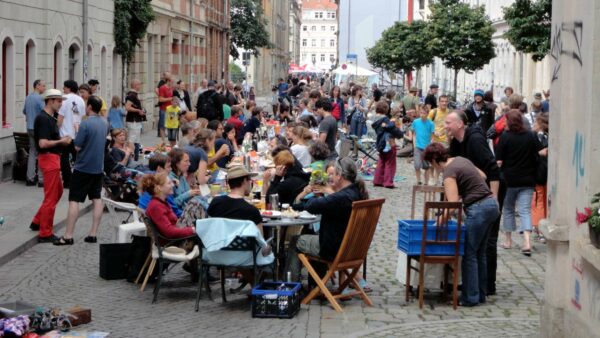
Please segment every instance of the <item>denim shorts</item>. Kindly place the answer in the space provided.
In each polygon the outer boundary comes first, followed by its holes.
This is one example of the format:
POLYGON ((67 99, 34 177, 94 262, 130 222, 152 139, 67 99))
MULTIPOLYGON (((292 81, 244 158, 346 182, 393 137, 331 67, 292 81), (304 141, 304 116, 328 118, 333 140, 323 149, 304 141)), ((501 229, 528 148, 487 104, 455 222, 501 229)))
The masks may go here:
POLYGON ((159 116, 158 125, 158 129, 165 129, 165 115, 166 115, 164 110, 159 110, 159 116))

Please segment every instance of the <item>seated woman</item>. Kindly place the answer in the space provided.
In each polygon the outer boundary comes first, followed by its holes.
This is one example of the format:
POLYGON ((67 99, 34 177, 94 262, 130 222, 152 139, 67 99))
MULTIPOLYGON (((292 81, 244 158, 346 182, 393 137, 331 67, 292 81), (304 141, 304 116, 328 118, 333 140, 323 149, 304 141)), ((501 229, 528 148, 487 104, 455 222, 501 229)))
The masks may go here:
POLYGON ((263 178, 263 191, 267 194, 264 196, 269 196, 273 194, 278 194, 280 203, 285 204, 292 204, 296 197, 309 182, 310 175, 304 172, 301 165, 289 150, 283 150, 274 155, 273 161, 275 165, 275 169, 265 171, 263 178), (272 181, 269 180, 273 177, 272 181))
POLYGON ((201 129, 196 136, 192 144, 188 145, 183 148, 185 152, 189 155, 190 163, 188 170, 188 176, 187 178, 188 182, 191 186, 208 184, 210 176, 208 173, 208 166, 209 160, 208 155, 208 151, 212 146, 214 149, 214 131, 209 129, 201 129))
POLYGON ((173 193, 174 184, 168 177, 166 173, 162 173, 146 175, 142 178, 141 185, 142 189, 153 197, 146 209, 146 214, 155 225, 159 233, 163 236, 169 239, 176 239, 188 237, 195 234, 195 227, 191 226, 179 227, 176 226, 177 218, 166 201, 166 198, 173 193))
MULTIPOLYGON (((305 208, 310 214, 321 214, 320 230, 318 235, 301 235, 293 239, 290 244, 290 250, 288 254, 287 265, 284 271, 291 271, 291 279, 299 282, 301 267, 297 254, 301 252, 321 257, 328 260, 334 259, 341 245, 352 210, 352 202, 370 198, 369 197, 365 184, 358 176, 356 165, 352 159, 346 157, 336 161, 331 177, 331 185, 334 192, 324 197, 310 199, 305 203, 305 208)), ((312 191, 313 187, 305 187, 305 191, 312 191)))
POLYGON ((464 251, 461 268, 462 276, 462 285, 461 306, 473 306, 486 302, 486 273, 480 273, 486 270, 486 235, 494 222, 500 215, 498 204, 487 184, 485 174, 466 158, 460 157, 449 158, 448 150, 440 143, 434 143, 427 146, 423 155, 423 160, 430 162, 435 169, 443 173, 445 195, 448 201, 453 202, 462 200, 465 213, 464 223, 466 227, 464 251))
POLYGON ((178 222, 178 225, 194 224, 195 220, 205 218, 207 213, 205 211, 208 207, 208 201, 201 196, 200 189, 191 189, 186 178, 187 172, 190 165, 189 156, 183 149, 175 148, 170 151, 168 155, 170 159, 171 167, 171 171, 168 177, 173 181, 175 186, 173 191, 173 196, 175 203, 183 212, 178 222))
MULTIPOLYGON (((227 145, 229 149, 228 155, 222 157, 215 162, 219 168, 226 168, 227 165, 231 160, 235 152, 240 151, 236 141, 236 133, 234 125, 229 124, 223 125, 219 120, 214 120, 209 123, 209 129, 215 130, 216 136, 215 145, 214 149, 221 149, 223 145, 227 145)), ((210 162, 210 155, 209 160, 210 162)))
POLYGON ((301 163, 302 167, 309 167, 312 161, 312 159, 308 149, 309 144, 312 142, 312 133, 306 128, 302 126, 295 126, 291 131, 292 146, 290 148, 293 154, 298 160, 301 163))
POLYGON ((112 158, 122 165, 128 167, 131 163, 133 153, 133 149, 126 145, 127 139, 127 133, 126 129, 117 129, 119 128, 111 130, 111 147, 110 154, 112 158))

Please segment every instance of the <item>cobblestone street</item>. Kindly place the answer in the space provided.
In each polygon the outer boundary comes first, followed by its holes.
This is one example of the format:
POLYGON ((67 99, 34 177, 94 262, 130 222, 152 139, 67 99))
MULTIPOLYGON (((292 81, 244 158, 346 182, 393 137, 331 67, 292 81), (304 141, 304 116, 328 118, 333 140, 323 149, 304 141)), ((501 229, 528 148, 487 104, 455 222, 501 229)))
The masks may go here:
MULTIPOLYGON (((107 281, 98 277, 99 245, 84 243, 83 239, 91 222, 91 213, 79 219, 74 246, 58 247, 50 245, 36 245, 0 268, 0 301, 22 299, 36 305, 58 306, 64 309, 77 305, 92 309, 92 322, 81 328, 111 332, 111 337, 318 337, 350 336, 365 337, 522 337, 536 337, 539 331, 539 313, 543 295, 545 246, 536 242, 532 257, 528 258, 521 254, 517 245, 509 250, 499 248, 498 277, 498 294, 489 298, 484 306, 454 309, 433 295, 426 299, 427 305, 421 311, 415 301, 405 302, 403 284, 395 279, 398 252, 396 248, 397 220, 410 218, 410 188, 414 182, 412 165, 407 164, 405 159, 399 159, 398 174, 407 177, 396 189, 370 188, 372 197, 383 197, 387 199, 369 255, 368 280, 373 291, 370 296, 376 306, 366 307, 358 298, 343 303, 344 313, 338 314, 324 302, 321 306, 316 300, 309 306, 304 306, 296 317, 290 320, 280 319, 251 319, 250 303, 245 295, 229 295, 227 304, 221 303, 218 285, 213 286, 213 302, 203 296, 200 312, 194 312, 196 286, 191 283, 187 274, 178 265, 166 277, 157 304, 151 305, 152 285, 142 294, 137 286, 123 280, 107 281)), ((98 242, 107 243, 112 236, 111 219, 105 214, 98 242)))

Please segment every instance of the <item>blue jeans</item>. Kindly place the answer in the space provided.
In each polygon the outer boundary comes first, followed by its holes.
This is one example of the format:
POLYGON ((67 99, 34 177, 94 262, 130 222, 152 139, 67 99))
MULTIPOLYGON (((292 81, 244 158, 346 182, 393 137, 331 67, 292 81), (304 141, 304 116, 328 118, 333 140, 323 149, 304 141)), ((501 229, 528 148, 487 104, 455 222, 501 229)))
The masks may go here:
POLYGON ((158 136, 160 136, 160 132, 161 128, 163 131, 165 128, 165 117, 166 111, 162 110, 159 110, 159 116, 157 128, 158 134, 158 136))
POLYGON ((461 299, 464 304, 469 305, 474 305, 485 302, 487 285, 487 261, 486 257, 487 239, 488 235, 493 223, 498 217, 500 213, 498 208, 498 204, 495 198, 489 197, 472 204, 465 209, 466 217, 464 221, 466 227, 464 251, 462 263, 462 292, 461 299))
POLYGON ((518 213, 521 227, 520 226, 520 231, 532 231, 531 214, 531 205, 534 189, 533 187, 525 187, 511 188, 507 188, 502 211, 503 221, 503 230, 506 232, 511 232, 516 230, 516 224, 515 209, 518 213))
POLYGON ((351 121, 350 128, 350 135, 354 135, 360 138, 364 133, 364 128, 366 127, 366 123, 365 122, 358 119, 353 118, 351 121))

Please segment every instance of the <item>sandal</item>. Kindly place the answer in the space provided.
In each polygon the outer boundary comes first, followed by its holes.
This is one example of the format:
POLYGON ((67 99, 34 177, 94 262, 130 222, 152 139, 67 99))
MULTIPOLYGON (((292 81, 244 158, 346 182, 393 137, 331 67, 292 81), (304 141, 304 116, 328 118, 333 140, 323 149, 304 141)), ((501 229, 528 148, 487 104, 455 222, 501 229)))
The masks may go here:
POLYGON ((84 241, 88 243, 97 243, 97 237, 95 236, 88 236, 84 238, 84 241))
POLYGON ((74 241, 73 238, 68 239, 63 236, 57 239, 53 242, 53 245, 57 246, 72 245, 73 245, 74 241))
POLYGON ((522 248, 521 253, 524 255, 528 257, 531 257, 531 249, 523 249, 522 248))

